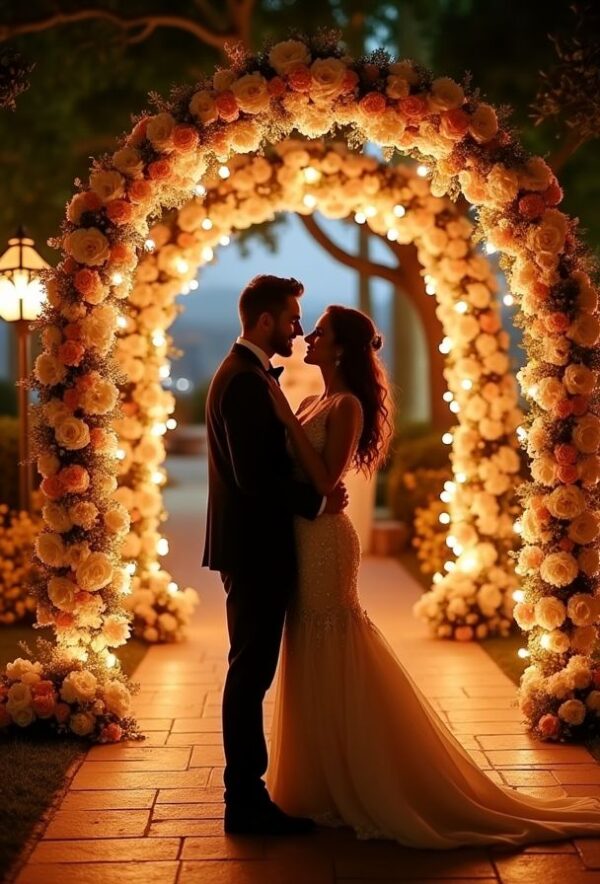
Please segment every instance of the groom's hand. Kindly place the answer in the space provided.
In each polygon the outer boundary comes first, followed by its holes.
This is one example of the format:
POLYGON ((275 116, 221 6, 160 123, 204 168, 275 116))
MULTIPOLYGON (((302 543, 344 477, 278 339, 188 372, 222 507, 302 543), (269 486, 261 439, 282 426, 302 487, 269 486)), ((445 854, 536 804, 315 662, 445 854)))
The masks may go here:
POLYGON ((348 506, 348 496, 345 484, 342 482, 327 496, 325 508, 323 512, 329 514, 337 514, 343 511, 348 506))

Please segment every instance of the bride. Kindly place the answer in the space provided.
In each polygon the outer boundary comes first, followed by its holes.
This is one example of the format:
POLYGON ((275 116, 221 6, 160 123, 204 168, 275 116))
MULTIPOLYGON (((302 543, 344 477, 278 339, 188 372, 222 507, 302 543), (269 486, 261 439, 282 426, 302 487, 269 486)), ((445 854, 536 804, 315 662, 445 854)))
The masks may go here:
MULTIPOLYGON (((274 800, 288 813, 308 816, 323 824, 351 826, 359 837, 393 839, 409 847, 446 849, 467 845, 504 843, 514 845, 600 833, 600 805, 594 798, 541 800, 498 786, 481 771, 436 714, 360 604, 357 585, 360 551, 358 536, 345 512, 312 520, 295 517, 299 572, 298 593, 288 612, 275 706, 267 784, 274 800)), ((296 416, 275 381, 271 393, 277 414, 286 427, 299 478, 309 479, 320 493, 328 495, 352 465, 372 472, 386 452, 391 429, 385 376, 376 353, 382 344, 370 319, 359 311, 331 305, 308 337, 307 363, 320 367, 325 387, 323 394, 303 400, 296 416)))

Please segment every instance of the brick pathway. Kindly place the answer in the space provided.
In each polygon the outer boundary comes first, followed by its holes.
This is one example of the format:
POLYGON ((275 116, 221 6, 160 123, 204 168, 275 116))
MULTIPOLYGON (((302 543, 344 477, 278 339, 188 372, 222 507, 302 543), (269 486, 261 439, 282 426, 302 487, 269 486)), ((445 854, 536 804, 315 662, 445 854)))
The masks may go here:
MULTIPOLYGON (((72 884, 193 884, 366 884, 417 881, 523 884, 600 884, 600 838, 531 847, 520 852, 479 849, 447 852, 407 850, 389 842, 357 842, 347 830, 326 831, 301 839, 227 838, 222 833, 222 764, 220 704, 226 653, 222 590, 218 578, 197 567, 202 544, 198 518, 203 506, 204 488, 198 463, 173 462, 171 471, 185 480, 169 493, 172 572, 181 583, 191 582, 201 590, 202 602, 187 643, 176 646, 150 648, 136 675, 143 689, 136 699, 136 711, 148 739, 142 744, 94 747, 86 756, 40 842, 36 845, 17 879, 18 884, 50 884, 64 880, 72 884)), ((514 704, 515 688, 479 646, 431 642, 412 618, 409 608, 421 589, 393 560, 365 559, 362 571, 362 597, 372 619, 379 624, 405 665, 474 758, 493 779, 533 795, 600 795, 600 768, 584 748, 538 744, 526 735, 514 704)))

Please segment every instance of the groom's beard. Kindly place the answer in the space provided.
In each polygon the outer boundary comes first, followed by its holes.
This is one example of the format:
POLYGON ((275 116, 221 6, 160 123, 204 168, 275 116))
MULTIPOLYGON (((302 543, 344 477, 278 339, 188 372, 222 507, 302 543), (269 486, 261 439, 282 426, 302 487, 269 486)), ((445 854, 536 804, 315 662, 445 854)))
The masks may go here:
POLYGON ((292 355, 293 349, 293 339, 281 335, 277 336, 274 336, 271 342, 271 346, 275 353, 283 357, 288 357, 292 355))

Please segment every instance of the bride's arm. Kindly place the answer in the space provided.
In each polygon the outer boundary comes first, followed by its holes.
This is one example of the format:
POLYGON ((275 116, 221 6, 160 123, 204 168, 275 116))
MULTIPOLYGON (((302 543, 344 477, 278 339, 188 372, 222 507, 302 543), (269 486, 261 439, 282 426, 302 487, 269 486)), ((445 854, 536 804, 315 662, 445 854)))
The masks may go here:
POLYGON ((357 399, 351 395, 340 396, 331 408, 329 414, 327 439, 322 454, 318 453, 310 443, 299 420, 292 412, 282 391, 278 387, 271 392, 278 417, 285 423, 292 446, 302 468, 318 492, 323 495, 329 495, 342 479, 352 457, 362 418, 361 407, 357 399))

